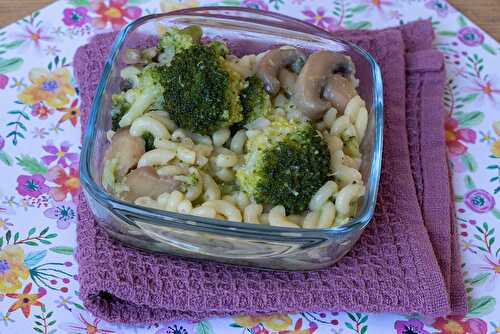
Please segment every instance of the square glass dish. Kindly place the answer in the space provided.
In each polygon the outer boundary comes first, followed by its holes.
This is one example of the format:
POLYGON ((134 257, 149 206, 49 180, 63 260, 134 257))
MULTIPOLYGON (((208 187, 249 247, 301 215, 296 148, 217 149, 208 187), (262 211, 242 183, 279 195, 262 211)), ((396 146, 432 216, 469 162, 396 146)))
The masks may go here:
POLYGON ((110 52, 96 92, 83 142, 80 166, 80 174, 84 193, 97 222, 111 235, 129 245, 144 250, 268 269, 289 270, 312 270, 332 265, 351 249, 373 216, 381 167, 383 117, 382 100, 382 81, 379 67, 369 53, 355 45, 332 38, 328 33, 304 22, 278 14, 237 7, 202 7, 143 17, 126 26, 117 36, 110 52), (120 70, 125 66, 121 61, 125 49, 146 43, 154 36, 159 21, 162 25, 184 27, 192 24, 201 26, 206 37, 225 39, 234 53, 238 55, 260 52, 278 45, 293 45, 307 51, 328 50, 344 53, 351 57, 356 66, 356 75, 360 82, 359 93, 366 103, 369 114, 368 128, 360 147, 363 158, 361 172, 367 191, 359 202, 356 216, 343 226, 324 229, 301 229, 231 222, 157 210, 138 206, 115 198, 105 191, 101 183, 104 152, 108 144, 106 134, 111 127, 111 95, 119 90, 120 70))

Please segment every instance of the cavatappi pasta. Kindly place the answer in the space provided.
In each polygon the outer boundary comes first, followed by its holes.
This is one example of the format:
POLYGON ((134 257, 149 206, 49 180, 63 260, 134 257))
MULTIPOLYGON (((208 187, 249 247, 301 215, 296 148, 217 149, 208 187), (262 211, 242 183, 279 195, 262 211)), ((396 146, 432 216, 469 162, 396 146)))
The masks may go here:
MULTIPOLYGON (((249 55, 239 58, 232 56, 226 58, 233 75, 245 80, 256 77, 263 82, 268 94, 268 113, 242 124, 223 126, 208 132, 197 132, 192 129, 183 128, 176 122, 172 112, 157 106, 152 102, 140 112, 132 107, 135 103, 126 102, 129 108, 119 121, 120 126, 106 134, 111 144, 106 153, 103 182, 107 189, 118 197, 146 207, 202 217, 254 224, 266 224, 283 227, 318 229, 341 226, 356 214, 358 201, 365 194, 365 186, 359 169, 363 158, 359 146, 365 135, 368 122, 368 112, 365 103, 356 91, 357 82, 354 78, 354 68, 348 57, 340 58, 351 66, 351 71, 340 78, 332 71, 332 78, 351 85, 348 92, 340 92, 344 101, 324 98, 330 89, 335 92, 335 80, 324 84, 324 93, 319 92, 316 100, 307 104, 303 101, 308 95, 302 91, 307 88, 307 73, 311 60, 315 54, 305 58, 301 68, 295 70, 292 63, 283 66, 290 73, 280 73, 283 83, 267 80, 266 63, 269 57, 298 51, 292 47, 270 50, 258 55, 249 55), (312 192, 302 211, 287 212, 287 203, 272 204, 259 201, 255 195, 245 190, 242 171, 250 165, 261 163, 252 160, 252 152, 260 150, 263 144, 262 135, 269 132, 277 138, 287 137, 289 129, 274 133, 271 127, 280 122, 310 123, 319 139, 324 142, 329 159, 327 164, 329 171, 327 179, 312 192), (310 107, 313 102, 328 106, 314 109, 310 107)), ((136 86, 141 67, 135 64, 122 70, 122 77, 136 86)), ((130 100, 147 99, 127 91, 123 95, 130 100)), ((245 97, 240 91, 241 104, 245 97)), ((162 61, 166 56, 157 60, 162 61)))

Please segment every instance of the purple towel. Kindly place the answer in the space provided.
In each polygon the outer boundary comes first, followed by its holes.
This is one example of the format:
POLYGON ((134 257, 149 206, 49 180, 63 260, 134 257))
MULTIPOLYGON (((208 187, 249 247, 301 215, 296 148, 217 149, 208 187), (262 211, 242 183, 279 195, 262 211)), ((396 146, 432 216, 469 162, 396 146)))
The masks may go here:
MULTIPOLYGON (((265 271, 228 266, 223 264, 191 261, 169 256, 152 254, 129 248, 108 236, 95 222, 82 195, 79 207, 78 242, 77 258, 79 262, 80 295, 89 310, 106 320, 127 323, 149 323, 179 319, 197 320, 211 316, 264 313, 331 310, 341 311, 418 313, 427 317, 466 312, 466 298, 453 224, 451 201, 443 131, 444 113, 441 100, 444 86, 444 70, 442 55, 431 49, 433 34, 430 22, 421 21, 394 29, 369 32, 341 32, 337 36, 353 41, 371 53, 380 65, 384 82, 385 126, 382 176, 375 216, 354 248, 334 266, 319 271, 294 273, 265 271)), ((82 127, 84 127, 107 52, 114 36, 108 34, 98 36, 77 51, 74 61, 75 72, 81 90, 82 127)))

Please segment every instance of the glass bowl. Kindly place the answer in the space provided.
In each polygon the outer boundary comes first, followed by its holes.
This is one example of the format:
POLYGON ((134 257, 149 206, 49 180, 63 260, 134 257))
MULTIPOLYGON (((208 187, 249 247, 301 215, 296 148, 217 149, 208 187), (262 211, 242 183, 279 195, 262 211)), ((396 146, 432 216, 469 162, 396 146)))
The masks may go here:
POLYGON ((351 249, 373 216, 381 167, 382 135, 383 123, 381 74, 378 66, 370 54, 353 44, 332 38, 328 33, 304 22, 278 14, 237 7, 201 7, 145 16, 129 24, 117 35, 104 68, 93 103, 83 143, 80 167, 80 174, 84 193, 97 222, 112 236, 131 246, 145 250, 205 260, 213 260, 238 265, 281 270, 312 270, 332 265, 351 249), (368 191, 360 200, 356 217, 343 226, 325 229, 300 229, 230 222, 150 209, 116 199, 106 192, 101 183, 101 177, 104 151, 107 146, 106 132, 111 128, 111 95, 119 90, 119 71, 125 66, 121 61, 124 50, 154 40, 157 22, 166 25, 185 26, 195 24, 201 26, 206 37, 213 38, 222 38, 228 42, 233 52, 239 55, 259 52, 278 45, 293 45, 309 51, 324 49, 343 53, 352 57, 360 83, 359 92, 369 108, 369 122, 367 132, 361 145, 363 157, 361 172, 368 191))

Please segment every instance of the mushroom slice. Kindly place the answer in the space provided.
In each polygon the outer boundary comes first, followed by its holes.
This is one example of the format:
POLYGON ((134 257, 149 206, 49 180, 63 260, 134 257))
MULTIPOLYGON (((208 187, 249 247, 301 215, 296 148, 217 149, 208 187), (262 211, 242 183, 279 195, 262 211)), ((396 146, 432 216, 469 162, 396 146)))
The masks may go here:
POLYGON ((332 106, 331 102, 323 98, 323 91, 331 78, 336 74, 340 75, 346 78, 353 78, 354 72, 354 66, 350 58, 342 54, 330 51, 320 51, 310 55, 299 75, 296 82, 295 87, 294 99, 297 107, 308 117, 313 120, 319 119, 323 116, 324 112, 332 106))
POLYGON ((349 101, 358 94, 351 80, 350 80, 339 74, 335 74, 328 80, 324 88, 323 95, 324 98, 332 103, 332 105, 336 110, 344 111, 349 101))
POLYGON ((149 166, 141 167, 134 170, 126 177, 125 183, 129 190, 121 194, 124 199, 128 201, 133 202, 139 197, 147 196, 156 199, 161 193, 170 193, 178 188, 179 182, 174 179, 173 176, 169 176, 163 177, 159 176, 154 168, 149 166))
POLYGON ((282 68, 279 72, 279 78, 280 84, 282 88, 286 93, 288 96, 292 96, 294 91, 296 81, 298 76, 293 72, 285 68, 282 68))
POLYGON ((291 66, 297 62, 302 62, 305 56, 302 52, 295 48, 289 47, 283 47, 269 50, 262 58, 257 65, 256 73, 259 79, 261 79, 267 92, 274 96, 279 92, 281 84, 278 78, 279 71, 287 66, 291 66))
POLYGON ((129 131, 129 127, 125 127, 118 130, 111 139, 111 143, 105 153, 104 157, 105 161, 110 161, 113 159, 117 159, 116 176, 120 178, 126 175, 130 170, 136 166, 140 158, 145 152, 145 142, 143 138, 130 135, 129 131))

